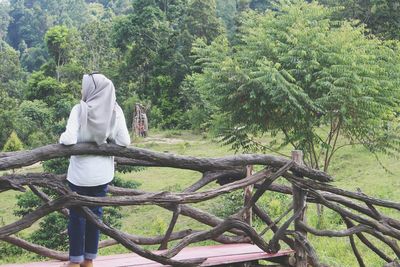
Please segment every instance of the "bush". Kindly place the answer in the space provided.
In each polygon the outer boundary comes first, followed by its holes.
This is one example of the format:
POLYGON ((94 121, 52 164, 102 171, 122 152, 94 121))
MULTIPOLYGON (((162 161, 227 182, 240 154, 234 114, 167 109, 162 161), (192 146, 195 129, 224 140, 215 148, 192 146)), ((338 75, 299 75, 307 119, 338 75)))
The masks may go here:
POLYGON ((21 248, 3 241, 0 241, 0 254, 2 257, 11 256, 19 256, 25 251, 21 248))
POLYGON ((45 217, 39 224, 39 229, 32 233, 29 239, 33 242, 42 246, 58 250, 64 251, 68 249, 68 237, 66 229, 67 229, 68 220, 64 215, 57 212, 53 212, 45 217))
POLYGON ((23 148, 23 144, 21 140, 19 138, 15 131, 12 131, 12 132, 9 137, 4 146, 3 149, 4 152, 17 151, 22 150, 23 148))
POLYGON ((115 186, 120 187, 132 189, 134 189, 138 188, 141 184, 140 182, 132 180, 128 181, 121 178, 117 176, 115 176, 111 184, 115 186))
POLYGON ((56 174, 62 174, 67 173, 68 168, 69 164, 69 159, 67 158, 57 158, 49 160, 48 160, 44 162, 43 163, 42 165, 45 172, 48 172, 56 174))
POLYGON ((244 191, 242 190, 236 190, 236 191, 226 194, 222 195, 218 200, 219 200, 217 203, 212 206, 212 213, 219 217, 225 218, 237 212, 243 207, 244 203, 244 191))
POLYGON ((28 191, 23 194, 18 195, 16 196, 17 200, 17 204, 18 208, 17 209, 13 211, 14 216, 19 216, 21 217, 33 211, 38 207, 41 205, 42 201, 31 191, 28 191))
POLYGON ((258 202, 258 205, 262 208, 267 211, 268 215, 272 218, 276 218, 283 214, 289 207, 292 200, 291 196, 286 195, 284 194, 273 192, 267 192, 269 193, 263 195, 258 202))
POLYGON ((52 138, 49 135, 41 131, 36 131, 32 133, 28 136, 27 144, 28 142, 29 146, 29 147, 34 148, 45 145, 53 142, 52 138))

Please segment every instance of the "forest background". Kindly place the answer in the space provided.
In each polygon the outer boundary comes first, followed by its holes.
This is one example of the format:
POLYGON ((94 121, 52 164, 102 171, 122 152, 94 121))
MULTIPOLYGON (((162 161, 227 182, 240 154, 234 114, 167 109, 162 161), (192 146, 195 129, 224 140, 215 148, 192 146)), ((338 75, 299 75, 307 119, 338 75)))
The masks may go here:
POLYGON ((153 128, 169 129, 176 128, 235 135, 241 140, 248 134, 283 131, 288 138, 284 141, 304 149, 310 144, 301 144, 297 140, 307 135, 308 143, 318 142, 313 133, 301 132, 302 127, 313 129, 324 124, 335 123, 333 117, 341 121, 343 134, 374 149, 388 147, 387 140, 382 140, 383 133, 366 126, 370 125, 376 128, 386 128, 396 117, 398 105, 400 16, 398 0, 378 0, 368 1, 320 0, 321 5, 308 1, 235 0, 143 0, 87 1, 75 0, 55 1, 1 0, 0 8, 0 149, 14 131, 26 149, 54 142, 63 130, 71 108, 80 98, 81 74, 99 70, 114 81, 119 101, 130 125, 134 103, 140 102, 148 108, 148 116, 153 128), (298 113, 300 123, 287 119, 298 113), (375 113, 376 120, 371 122, 371 113, 375 113), (246 129, 236 133, 244 124, 246 129), (366 108, 370 114, 362 114, 366 108))
POLYGON ((323 0, 319 1, 287 0, 119 0, 112 1, 53 0, 0 0, 0 149, 7 151, 32 148, 56 142, 66 123, 71 108, 79 102, 82 74, 99 70, 114 82, 117 92, 117 99, 124 110, 128 126, 131 124, 134 104, 139 102, 146 106, 151 127, 166 130, 188 130, 220 137, 223 142, 242 152, 279 151, 287 146, 305 151, 306 162, 309 166, 327 171, 337 150, 351 146, 360 145, 379 160, 383 153, 396 158, 399 151, 398 119, 400 96, 400 3, 396 0, 323 0), (259 141, 264 135, 269 135, 267 143, 259 141))

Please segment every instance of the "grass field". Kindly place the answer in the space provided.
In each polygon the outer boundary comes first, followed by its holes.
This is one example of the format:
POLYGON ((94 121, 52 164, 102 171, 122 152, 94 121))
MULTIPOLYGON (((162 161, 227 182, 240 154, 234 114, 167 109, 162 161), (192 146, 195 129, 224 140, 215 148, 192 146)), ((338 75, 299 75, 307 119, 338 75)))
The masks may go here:
MULTIPOLYGON (((361 147, 346 147, 339 151, 330 168, 330 174, 335 177, 335 186, 355 191, 359 188, 365 193, 379 198, 388 199, 400 202, 400 180, 397 174, 400 170, 398 159, 382 156, 380 158, 382 162, 392 173, 388 173, 379 165, 374 157, 361 147)), ((159 132, 151 134, 147 139, 136 140, 133 145, 158 151, 202 157, 213 157, 234 154, 227 147, 223 147, 204 136, 196 135, 186 132, 159 132)), ((126 180, 134 180, 141 183, 140 189, 148 191, 180 191, 201 177, 197 172, 166 168, 147 168, 143 171, 127 174, 116 174, 126 180)), ((139 235, 150 236, 165 233, 172 213, 155 206, 123 207, 123 219, 122 230, 139 235)), ((309 236, 322 262, 332 266, 358 266, 351 249, 348 238, 320 238, 309 236)), ((15 207, 15 192, 0 193, 0 224, 8 224, 17 218, 11 213, 15 207)), ((267 192, 260 201, 272 214, 278 216, 280 212, 284 211, 290 199, 274 193, 267 192)), ((13 249, 0 242, 0 263, 31 261, 35 256, 30 253, 25 252, 21 255, 8 256, 4 255, 13 249)), ((367 266, 383 266, 383 261, 357 241, 358 246, 367 266)), ((343 229, 339 216, 329 210, 325 210, 324 226, 328 229, 343 229)), ((220 197, 216 199, 194 205, 210 212, 214 212, 221 208, 221 203, 230 198, 226 197, 220 197)), ((200 229, 200 225, 193 220, 180 216, 176 230, 187 229, 200 229)), ((310 204, 307 213, 308 223, 314 227, 317 223, 315 207, 310 204)), ((103 249, 99 252, 104 255, 109 254, 126 252, 126 249, 119 245, 103 249)), ((388 215, 400 219, 400 212, 381 210, 388 215)), ((265 226, 255 219, 254 225, 259 231, 265 226)), ((38 224, 34 224, 32 228, 23 231, 22 236, 28 235, 38 224)), ((393 253, 386 248, 387 254, 394 258, 393 253)), ((36 167, 33 171, 40 171, 40 167, 36 167)), ((377 240, 376 245, 382 246, 377 240)), ((148 248, 156 249, 156 246, 148 248)), ((265 237, 270 236, 269 232, 265 237)), ((286 152, 290 152, 289 147, 286 152)))

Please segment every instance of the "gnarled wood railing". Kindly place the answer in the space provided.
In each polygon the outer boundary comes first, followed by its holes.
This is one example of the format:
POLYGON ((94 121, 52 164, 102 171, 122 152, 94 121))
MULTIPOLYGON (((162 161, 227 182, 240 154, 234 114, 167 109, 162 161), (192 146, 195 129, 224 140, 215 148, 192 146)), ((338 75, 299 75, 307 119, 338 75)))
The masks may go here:
POLYGON ((179 193, 165 192, 147 192, 110 186, 111 196, 101 198, 80 196, 70 191, 65 182, 65 175, 56 175, 47 173, 7 174, 0 177, 0 193, 9 190, 24 191, 27 186, 44 201, 42 206, 13 223, 0 227, 0 239, 41 255, 55 259, 66 260, 68 255, 22 240, 14 235, 55 210, 68 214, 67 208, 75 205, 80 206, 87 219, 97 225, 103 233, 113 239, 101 241, 100 248, 119 243, 139 255, 166 265, 179 266, 196 266, 206 259, 199 259, 192 261, 178 261, 171 258, 189 244, 210 239, 223 243, 252 242, 266 252, 277 252, 280 248, 280 242, 284 242, 296 252, 295 266, 322 266, 315 251, 307 238, 307 234, 331 237, 349 237, 352 248, 360 266, 366 266, 354 242, 354 234, 368 247, 386 262, 396 265, 396 259, 400 258, 400 249, 397 243, 400 239, 400 221, 389 217, 377 210, 376 206, 400 210, 400 203, 374 198, 359 192, 352 192, 336 188, 328 183, 333 180, 328 174, 303 166, 301 159, 301 151, 294 151, 292 160, 269 155, 241 155, 217 158, 201 158, 182 156, 129 147, 125 148, 113 144, 98 145, 84 143, 72 146, 50 145, 28 151, 5 153, 0 153, 0 170, 7 170, 28 166, 37 162, 65 156, 87 154, 116 156, 117 164, 136 166, 169 167, 199 171, 203 174, 201 179, 179 193), (145 205, 157 205, 174 213, 169 226, 164 236, 145 237, 124 233, 105 224, 86 207, 95 205, 110 206, 145 205), (254 187, 252 195, 247 189, 245 204, 238 213, 223 219, 189 205, 216 197, 222 194, 249 187, 254 187), (319 230, 307 225, 305 218, 306 202, 318 203, 336 212, 342 217, 347 229, 339 231, 329 230, 319 230), (256 203, 266 190, 293 195, 293 202, 289 210, 275 220, 256 203), (174 227, 179 216, 187 216, 213 228, 196 231, 190 229, 174 232, 174 227), (251 211, 266 223, 266 228, 259 233, 251 226, 249 217, 251 211), (382 251, 368 239, 368 234, 381 241, 391 249, 390 255, 382 251), (157 254, 145 249, 139 245, 160 244, 160 249, 166 249, 162 254, 157 254), (219 181, 220 187, 199 192, 198 190, 213 181, 219 181), (52 199, 39 188, 48 188, 58 193, 58 197, 52 199), (262 165, 263 169, 254 174, 245 166, 262 165), (286 186, 274 182, 281 176, 293 186, 286 186), (268 241, 263 238, 265 231, 273 231, 273 238, 268 241), (177 244, 167 250, 167 243, 172 240, 180 240, 177 244), (280 221, 292 212, 290 218, 279 226, 280 221))

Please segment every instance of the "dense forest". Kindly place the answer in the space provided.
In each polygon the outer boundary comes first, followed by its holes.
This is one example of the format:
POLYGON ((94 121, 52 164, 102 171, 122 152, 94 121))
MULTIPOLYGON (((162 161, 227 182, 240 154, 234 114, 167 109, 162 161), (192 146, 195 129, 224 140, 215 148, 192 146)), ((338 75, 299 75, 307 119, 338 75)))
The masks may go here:
POLYGON ((63 130, 71 107, 79 101, 82 74, 98 70, 112 79, 117 89, 117 97, 130 125, 134 103, 139 102, 148 107, 150 126, 165 129, 177 128, 211 132, 222 135, 224 142, 238 149, 251 150, 266 149, 253 138, 266 133, 285 137, 270 146, 292 145, 306 151, 307 162, 313 167, 327 170, 336 147, 337 136, 343 136, 351 144, 362 144, 374 153, 381 151, 391 153, 398 150, 397 126, 400 94, 400 45, 400 3, 396 0, 323 0, 319 2, 298 0, 103 0, 96 1, 68 0, 61 1, 51 0, 2 0, 0 4, 0 146, 4 151, 33 147, 54 142, 63 130), (324 126, 328 133, 318 131, 324 126))

